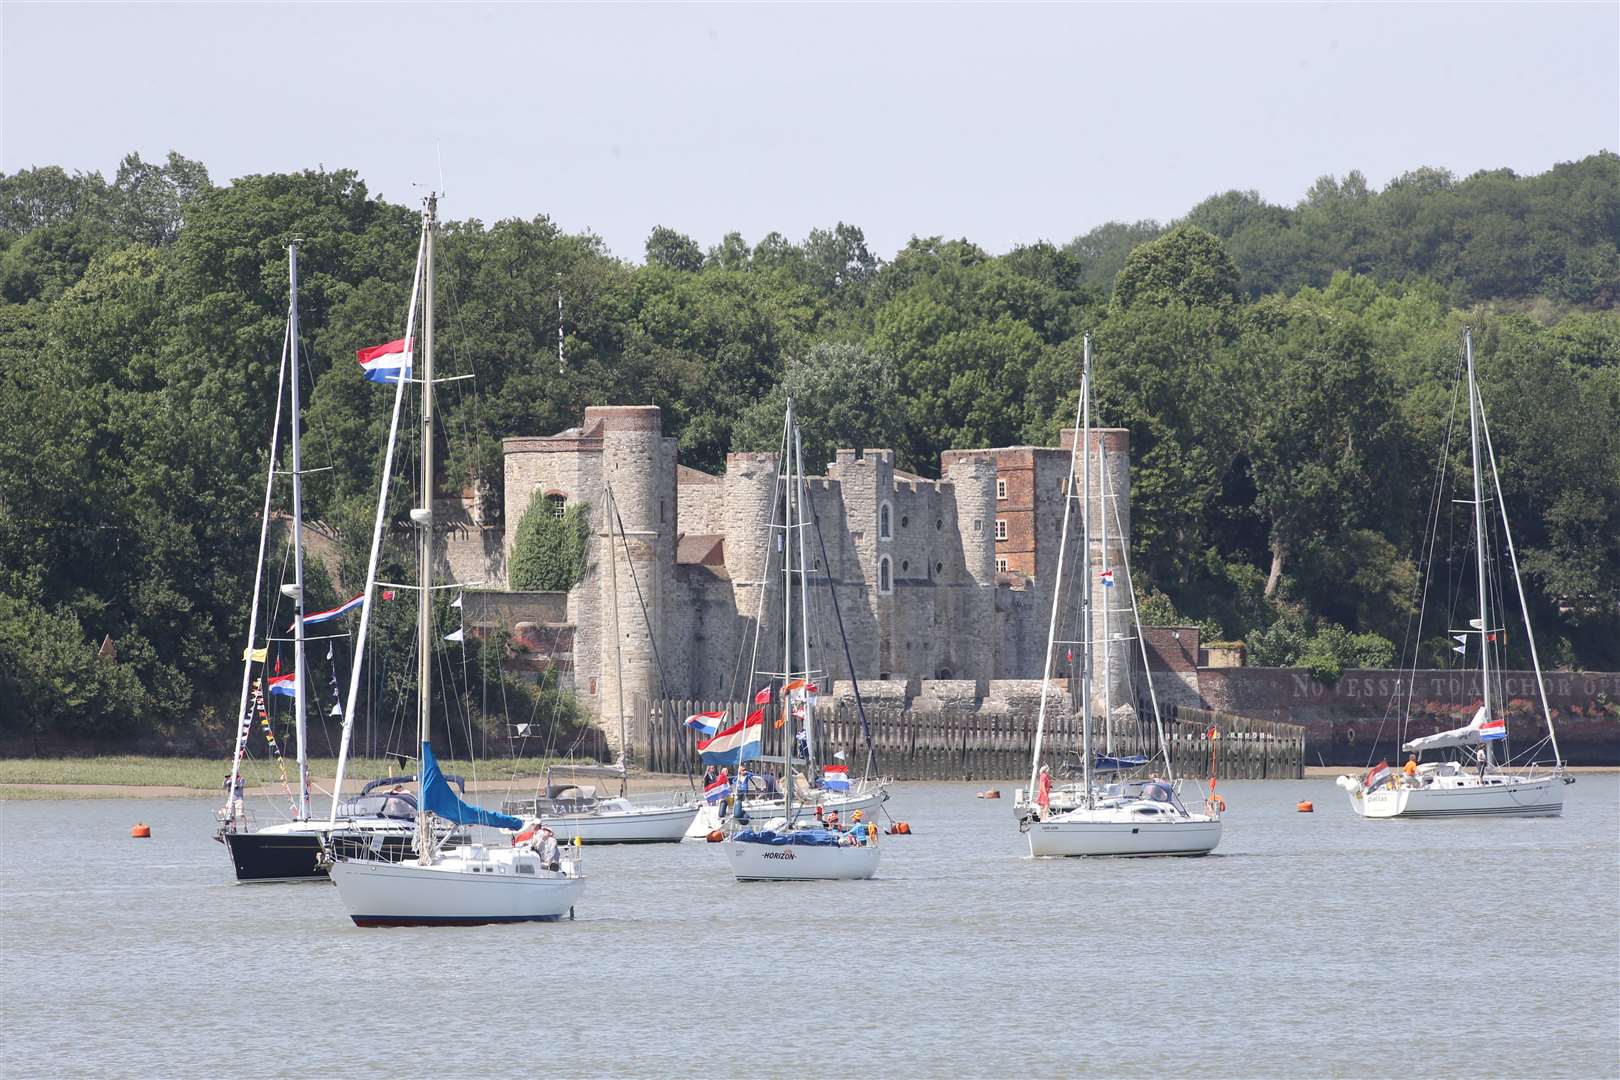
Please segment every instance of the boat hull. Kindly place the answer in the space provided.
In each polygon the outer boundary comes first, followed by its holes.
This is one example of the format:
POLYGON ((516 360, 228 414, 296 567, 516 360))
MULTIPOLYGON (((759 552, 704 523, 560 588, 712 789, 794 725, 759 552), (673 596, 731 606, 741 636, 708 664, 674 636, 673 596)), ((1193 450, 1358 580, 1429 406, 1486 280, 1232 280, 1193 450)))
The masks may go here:
POLYGON ((1533 817, 1561 816, 1564 798, 1562 778, 1552 776, 1535 779, 1516 779, 1498 783, 1476 783, 1454 786, 1406 787, 1382 788, 1372 792, 1350 791, 1351 808, 1360 816, 1366 818, 1533 817))
POLYGON ((723 845, 734 874, 739 881, 838 880, 864 880, 874 877, 879 864, 880 850, 876 843, 856 846, 778 845, 739 842, 730 838, 723 845))
POLYGON ((554 815, 543 816, 542 820, 553 829, 559 843, 569 843, 576 837, 584 844, 678 843, 686 836, 700 808, 695 805, 671 808, 554 815))
POLYGON ((330 870, 331 877, 354 924, 364 927, 453 925, 466 926, 525 921, 555 921, 569 914, 584 891, 585 880, 567 872, 552 875, 541 870, 531 875, 513 873, 513 859, 497 857, 481 861, 492 869, 475 871, 471 868, 481 860, 452 859, 424 867, 411 860, 397 864, 365 859, 336 859, 330 870))
MULTIPOLYGON (((846 824, 850 822, 855 811, 860 810, 868 818, 888 799, 886 789, 878 788, 873 790, 836 796, 824 793, 818 801, 805 804, 795 804, 792 824, 800 826, 816 825, 815 811, 818 804, 825 812, 836 811, 846 824)), ((702 837, 723 826, 720 807, 716 805, 703 805, 686 831, 689 837, 702 837)), ((750 799, 744 804, 751 821, 760 822, 784 819, 784 802, 780 797, 768 800, 750 799)))
POLYGON ((1220 818, 1193 816, 1187 818, 1158 822, 1071 819, 1031 822, 1027 834, 1030 855, 1037 857, 1112 856, 1199 856, 1209 854, 1220 842, 1222 826, 1220 818))
MULTIPOLYGON (((225 832, 215 835, 228 849, 238 883, 265 883, 327 880, 329 874, 320 861, 324 824, 308 823, 310 831, 278 831, 274 828, 260 831, 225 832)), ((412 832, 405 828, 382 830, 340 830, 332 834, 331 843, 335 853, 348 857, 378 859, 394 863, 412 857, 412 832)))

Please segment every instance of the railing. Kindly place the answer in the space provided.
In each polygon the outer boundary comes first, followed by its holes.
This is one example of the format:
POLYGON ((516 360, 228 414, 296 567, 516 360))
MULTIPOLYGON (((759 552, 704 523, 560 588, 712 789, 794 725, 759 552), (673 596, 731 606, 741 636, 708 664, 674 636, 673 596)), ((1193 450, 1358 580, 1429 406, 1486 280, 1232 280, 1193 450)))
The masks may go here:
MULTIPOLYGON (((899 701, 884 700, 865 704, 873 751, 873 774, 908 780, 1012 780, 1028 778, 1036 723, 1034 715, 991 712, 980 708, 909 709, 899 701)), ((1164 722, 1176 775, 1208 776, 1212 757, 1220 779, 1298 778, 1303 776, 1304 727, 1217 712, 1179 708, 1164 722), (1217 729, 1217 739, 1207 737, 1211 727, 1217 729)), ((695 733, 683 723, 690 714, 726 710, 721 726, 735 722, 756 707, 764 710, 761 754, 780 759, 791 730, 779 701, 757 707, 750 703, 668 699, 649 702, 638 697, 634 705, 632 761, 650 772, 683 773, 699 768, 695 733)), ((866 772, 868 749, 853 700, 847 698, 820 703, 816 711, 818 733, 817 760, 825 764, 841 759, 856 777, 866 772)), ((1081 720, 1078 716, 1050 714, 1041 759, 1055 769, 1079 751, 1081 720)), ((1117 756, 1160 754, 1152 714, 1114 723, 1112 751, 1117 756)), ((1102 752, 1105 727, 1100 718, 1093 718, 1093 750, 1102 752)))

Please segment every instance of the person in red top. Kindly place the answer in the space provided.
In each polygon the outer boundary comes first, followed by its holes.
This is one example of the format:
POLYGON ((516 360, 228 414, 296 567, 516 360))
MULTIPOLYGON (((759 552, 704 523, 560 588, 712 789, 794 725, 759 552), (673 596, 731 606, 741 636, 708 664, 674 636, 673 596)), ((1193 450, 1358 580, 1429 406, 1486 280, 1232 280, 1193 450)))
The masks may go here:
POLYGON ((1034 801, 1037 808, 1037 817, 1044 820, 1049 810, 1052 781, 1048 765, 1043 765, 1040 769, 1037 784, 1037 789, 1034 801))

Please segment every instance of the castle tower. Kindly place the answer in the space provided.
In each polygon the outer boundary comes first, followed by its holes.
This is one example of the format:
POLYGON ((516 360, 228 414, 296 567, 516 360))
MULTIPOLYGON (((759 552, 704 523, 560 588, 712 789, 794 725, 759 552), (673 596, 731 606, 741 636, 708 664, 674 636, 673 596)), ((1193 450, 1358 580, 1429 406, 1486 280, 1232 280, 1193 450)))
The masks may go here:
POLYGON ((950 643, 953 649, 953 671, 958 678, 991 679, 995 673, 995 572, 996 466, 993 454, 981 451, 946 451, 941 457, 941 476, 950 483, 954 493, 956 527, 964 562, 965 572, 957 626, 974 628, 973 632, 951 634, 950 643))
MULTIPOLYGON (((735 631, 717 644, 732 658, 751 644, 754 617, 762 613, 761 635, 771 634, 772 612, 760 609, 761 589, 777 583, 765 581, 774 539, 770 528, 777 501, 778 455, 769 452, 729 453, 726 460, 724 516, 726 567, 732 583, 736 614, 735 631)), ((758 687, 740 686, 736 693, 749 695, 758 687)), ((720 689, 726 695, 733 691, 729 685, 720 689)))
MULTIPOLYGON (((1131 672, 1140 667, 1141 645, 1137 642, 1128 585, 1141 583, 1128 578, 1125 565, 1130 543, 1130 442, 1128 429, 1092 429, 1093 451, 1091 458, 1091 546, 1088 581, 1093 631, 1093 714, 1101 719, 1105 707, 1136 706, 1131 686, 1131 672), (1113 570, 1114 586, 1106 586, 1101 575, 1105 566, 1113 570)), ((1065 446, 1072 446, 1076 432, 1064 432, 1065 446)), ((1107 728, 1100 724, 1096 730, 1101 737, 1107 728)))

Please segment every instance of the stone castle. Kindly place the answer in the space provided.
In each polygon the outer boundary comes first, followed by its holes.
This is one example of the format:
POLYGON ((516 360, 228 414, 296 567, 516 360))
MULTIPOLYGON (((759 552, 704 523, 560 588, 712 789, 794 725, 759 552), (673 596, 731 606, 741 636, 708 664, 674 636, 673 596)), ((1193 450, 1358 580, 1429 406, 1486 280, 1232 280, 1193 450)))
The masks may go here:
MULTIPOLYGON (((683 467, 655 406, 588 407, 581 425, 550 436, 505 439, 505 526, 483 526, 471 499, 441 507, 439 521, 459 518, 460 525, 442 534, 442 572, 457 580, 484 583, 475 605, 491 621, 536 620, 552 628, 578 696, 609 732, 616 735, 619 694, 615 669, 622 666, 624 702, 664 697, 718 700, 751 693, 746 663, 772 539, 772 510, 780 504, 777 454, 731 453, 722 476, 683 467), (557 512, 581 500, 589 505, 592 537, 586 576, 567 594, 501 594, 518 522, 537 494, 557 512), (603 481, 610 482, 624 534, 616 551, 617 589, 610 580, 603 481), (615 658, 615 621, 621 649, 615 658)), ((983 689, 999 681, 1038 680, 1042 674, 1074 430, 1068 430, 1057 447, 1024 446, 951 450, 942 454, 938 481, 896 469, 892 449, 839 450, 822 475, 805 480, 821 541, 808 541, 812 564, 835 592, 855 672, 863 682, 945 682, 983 689)), ((1094 560, 1101 543, 1099 523, 1108 510, 1108 544, 1116 565, 1129 540, 1129 438, 1123 428, 1093 431, 1103 455, 1091 478, 1094 560)), ((830 610, 812 634, 835 679, 847 671, 830 610)), ((1128 638, 1128 615, 1113 610, 1104 629, 1104 589, 1092 574, 1097 640, 1106 632, 1128 638)), ((1129 659, 1116 647, 1108 676, 1114 703, 1126 700, 1129 659)), ((764 606, 763 641, 780 641, 780 599, 764 606)), ((1067 679, 1075 647, 1059 647, 1054 674, 1067 679)), ((1103 652, 1095 658, 1101 691, 1103 652)))

